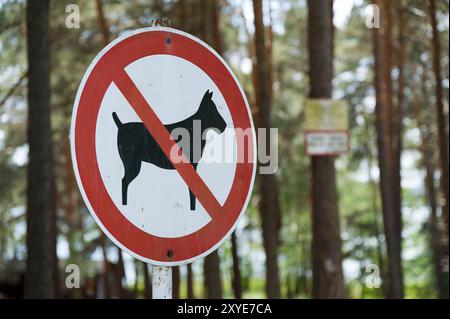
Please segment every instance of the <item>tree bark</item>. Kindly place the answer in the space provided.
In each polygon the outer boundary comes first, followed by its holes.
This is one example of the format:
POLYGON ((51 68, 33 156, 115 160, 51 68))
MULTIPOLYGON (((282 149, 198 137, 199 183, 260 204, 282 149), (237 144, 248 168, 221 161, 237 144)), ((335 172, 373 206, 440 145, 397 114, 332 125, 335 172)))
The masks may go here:
POLYGON ((204 279, 205 297, 208 299, 222 299, 222 285, 220 275, 220 261, 219 256, 217 250, 216 250, 204 259, 204 279))
POLYGON ((433 69, 435 77, 435 92, 436 96, 437 118, 439 142, 439 161, 441 173, 440 187, 441 189, 440 204, 446 231, 446 237, 448 240, 449 228, 448 220, 449 214, 449 159, 448 150, 449 136, 447 130, 448 114, 446 114, 444 106, 444 95, 442 82, 441 65, 441 48, 436 11, 436 0, 428 0, 429 4, 429 11, 431 22, 433 36, 432 41, 433 65, 433 69))
MULTIPOLYGON (((392 173, 394 182, 393 186, 394 188, 394 204, 396 224, 396 232, 400 239, 400 252, 401 250, 401 233, 403 228, 402 217, 402 199, 401 176, 401 157, 403 145, 403 124, 404 94, 405 85, 404 76, 404 68, 406 51, 405 42, 405 26, 403 2, 402 0, 396 0, 396 8, 398 28, 398 41, 397 56, 398 77, 397 102, 395 106, 392 110, 392 137, 393 169, 392 173)), ((392 66, 389 70, 389 78, 391 78, 391 74, 392 66)))
POLYGON ((187 298, 190 299, 195 299, 194 286, 194 277, 192 268, 192 264, 187 264, 187 298))
POLYGON ((239 258, 237 240, 236 234, 234 231, 231 235, 231 247, 232 259, 233 265, 232 286, 235 298, 238 299, 242 299, 242 294, 241 275, 239 262, 239 258))
MULTIPOLYGON (((345 298, 345 291, 343 279, 341 248, 340 225, 338 209, 334 157, 312 157, 311 161, 312 179, 312 213, 313 235, 312 243, 313 275, 313 298, 345 298)), ((333 65, 332 46, 333 41, 330 24, 332 20, 329 0, 308 0, 309 19, 308 43, 310 67, 309 73, 311 90, 310 91, 310 98, 331 98, 332 92, 333 65)))
MULTIPOLYGON (((383 243, 380 238, 382 233, 379 226, 381 223, 379 219, 380 213, 379 207, 377 202, 378 194, 377 195, 378 184, 374 176, 372 171, 373 167, 374 155, 372 152, 371 142, 372 140, 372 136, 370 136, 370 130, 371 122, 370 124, 367 116, 365 121, 366 123, 366 132, 368 136, 367 140, 367 144, 365 146, 367 154, 368 166, 368 182, 370 187, 371 193, 371 208, 373 212, 374 216, 373 220, 374 230, 374 234, 376 238, 377 242, 377 254, 378 264, 380 272, 382 279, 382 287, 384 296, 388 295, 386 288, 384 284, 384 271, 385 267, 384 264, 383 243)), ((369 114, 368 110, 366 114, 369 114)))
POLYGON ((104 44, 107 45, 109 42, 109 37, 110 37, 108 25, 105 18, 103 11, 103 7, 102 0, 96 0, 97 19, 100 30, 101 31, 104 44))
POLYGON ((273 51, 274 38, 273 25, 272 2, 272 0, 268 0, 267 3, 268 6, 269 24, 266 28, 267 30, 266 34, 267 34, 267 44, 266 46, 267 52, 268 68, 269 84, 270 92, 269 90, 270 98, 270 104, 272 109, 274 107, 275 97, 273 90, 274 83, 275 79, 274 74, 273 51))
POLYGON ((145 299, 152 299, 152 287, 150 275, 149 276, 148 264, 144 262, 142 262, 144 277, 144 295, 145 299))
POLYGON ((180 299, 180 271, 179 266, 170 267, 172 268, 172 299, 180 299))
POLYGON ((139 294, 138 292, 139 290, 139 278, 140 274, 139 267, 139 261, 136 259, 133 260, 134 264, 135 274, 135 278, 133 292, 134 298, 137 298, 139 294))
POLYGON ((219 3, 219 0, 207 0, 212 3, 211 4, 211 9, 210 7, 211 12, 210 17, 211 15, 211 43, 214 49, 220 54, 222 54, 223 50, 223 42, 221 33, 220 28, 220 13, 221 7, 219 3))
POLYGON ((74 238, 75 222, 74 224, 75 210, 75 203, 74 196, 76 192, 75 179, 73 173, 70 150, 70 142, 67 138, 65 133, 70 131, 69 127, 64 127, 64 141, 63 141, 65 148, 65 173, 64 180, 66 197, 65 212, 66 221, 68 227, 66 237, 68 243, 69 251, 69 259, 73 261, 75 257, 74 238))
MULTIPOLYGON (((414 102, 414 109, 418 125, 421 135, 422 143, 421 147, 422 157, 422 163, 426 173, 424 182, 428 204, 430 211, 429 223, 430 239, 430 247, 432 252, 433 270, 435 278, 435 283, 439 299, 446 299, 449 297, 448 284, 445 274, 444 270, 446 258, 448 261, 448 251, 445 255, 445 248, 442 241, 443 237, 441 223, 438 217, 437 212, 438 205, 437 198, 438 198, 435 185, 435 166, 434 159, 435 139, 432 132, 431 124, 432 120, 428 110, 421 110, 419 105, 426 105, 424 99, 420 99, 416 94, 414 102)), ((422 90, 423 96, 428 96, 426 87, 427 79, 425 71, 422 80, 422 90)))
MULTIPOLYGON (((391 38, 390 32, 384 25, 380 28, 374 28, 373 34, 375 65, 376 114, 376 124, 378 151, 378 157, 380 172, 380 187, 382 202, 384 229, 387 244, 388 264, 388 298, 403 298, 403 277, 401 261, 401 218, 398 211, 395 198, 395 184, 398 183, 393 176, 393 172, 395 168, 393 161, 392 126, 392 98, 391 67, 391 52, 390 48, 391 38)), ((389 30, 392 18, 390 13, 390 7, 386 8, 384 2, 380 0, 375 0, 374 4, 379 6, 381 11, 385 13, 386 17, 386 21, 382 20, 389 30)))
POLYGON ((201 20, 200 28, 202 36, 202 40, 211 45, 213 44, 212 39, 212 15, 213 13, 211 9, 211 0, 200 0, 201 20))
POLYGON ((127 290, 126 277, 124 264, 123 255, 121 249, 118 247, 116 247, 118 256, 117 273, 117 293, 120 299, 121 298, 125 298, 127 290))
MULTIPOLYGON (((384 71, 386 86, 387 111, 390 121, 387 128, 391 145, 389 147, 391 171, 391 184, 393 212, 392 218, 394 231, 393 252, 396 256, 391 256, 396 275, 392 278, 393 282, 390 288, 389 296, 393 298, 403 298, 404 295, 402 261, 401 257, 402 245, 402 239, 401 235, 402 231, 401 198, 401 167, 400 163, 402 142, 401 138, 402 132, 401 124, 402 120, 401 103, 403 103, 403 61, 399 61, 399 75, 398 104, 394 106, 393 95, 393 83, 392 79, 393 61, 393 32, 394 28, 393 21, 393 2, 386 2, 384 6, 384 14, 386 18, 385 47, 385 52, 386 67, 384 71)), ((404 25, 402 8, 400 8, 398 17, 399 31, 403 33, 404 25)), ((401 39, 399 51, 399 59, 404 59, 404 46, 403 39, 401 39)), ((401 2, 397 0, 397 5, 401 2)), ((399 35, 402 38, 403 34, 399 35)))
POLYGON ((187 32, 188 26, 188 22, 187 24, 188 19, 187 18, 188 14, 187 9, 187 5, 186 1, 180 1, 178 2, 177 3, 179 12, 178 14, 179 24, 179 28, 184 31, 187 32))
POLYGON ((28 76, 28 126, 27 133, 29 149, 29 159, 27 177, 27 264, 25 283, 25 298, 52 298, 56 296, 56 289, 55 275, 58 271, 57 267, 56 244, 56 217, 54 208, 54 175, 53 168, 50 93, 50 56, 49 33, 49 1, 27 1, 26 9, 27 39, 28 76))
POLYGON ((103 278, 104 278, 103 282, 104 298, 106 299, 111 298, 112 294, 112 293, 110 285, 110 264, 107 257, 106 238, 102 231, 99 238, 100 243, 100 247, 102 252, 103 262, 103 278))
MULTIPOLYGON (((275 221, 279 220, 278 191, 276 177, 274 174, 259 174, 259 191, 260 195, 259 210, 261 216, 264 247, 266 256, 266 293, 268 298, 280 299, 280 283, 278 261, 278 244, 279 244, 278 231, 279 224, 275 221)), ((256 67, 255 72, 258 83, 258 88, 254 88, 257 94, 258 108, 258 120, 260 127, 266 129, 266 144, 268 150, 270 143, 270 135, 268 131, 271 127, 271 100, 269 68, 268 56, 266 46, 265 32, 263 18, 263 5, 262 0, 253 0, 255 34, 254 38, 255 44, 256 67)))

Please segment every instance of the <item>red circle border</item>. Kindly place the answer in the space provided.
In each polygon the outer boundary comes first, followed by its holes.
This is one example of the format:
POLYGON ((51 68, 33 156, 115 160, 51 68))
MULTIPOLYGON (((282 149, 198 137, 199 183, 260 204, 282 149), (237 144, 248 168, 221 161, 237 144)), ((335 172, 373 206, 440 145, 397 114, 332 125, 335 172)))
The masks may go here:
POLYGON ((75 170, 78 175, 78 183, 90 211, 109 236, 139 258, 151 262, 167 264, 179 264, 185 261, 189 262, 211 251, 231 230, 247 205, 253 183, 256 163, 253 159, 255 154, 254 133, 251 116, 241 89, 237 81, 222 60, 218 58, 212 49, 190 37, 166 28, 165 30, 148 30, 135 33, 123 39, 116 40, 101 52, 92 63, 79 89, 74 109, 74 124, 72 124, 72 150, 75 170), (98 113, 104 94, 114 79, 114 75, 123 70, 128 65, 141 58, 157 54, 169 54, 185 59, 200 68, 212 79, 223 95, 231 113, 234 128, 251 129, 251 135, 246 148, 241 139, 237 139, 238 158, 252 159, 238 164, 230 193, 223 207, 227 214, 220 215, 196 232, 177 238, 164 238, 151 235, 138 228, 127 219, 114 204, 105 187, 99 171, 95 148, 95 133, 98 113), (170 258, 167 253, 170 249, 174 253, 170 258), (165 41, 170 37, 171 41, 165 41))

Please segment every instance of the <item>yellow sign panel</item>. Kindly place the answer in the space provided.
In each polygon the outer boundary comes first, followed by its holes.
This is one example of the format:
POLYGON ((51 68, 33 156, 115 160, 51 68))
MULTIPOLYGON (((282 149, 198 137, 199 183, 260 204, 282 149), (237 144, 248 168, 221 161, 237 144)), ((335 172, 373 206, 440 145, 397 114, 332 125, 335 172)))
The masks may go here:
POLYGON ((342 100, 318 99, 311 99, 306 102, 305 115, 305 119, 304 130, 348 130, 348 107, 346 102, 342 100))

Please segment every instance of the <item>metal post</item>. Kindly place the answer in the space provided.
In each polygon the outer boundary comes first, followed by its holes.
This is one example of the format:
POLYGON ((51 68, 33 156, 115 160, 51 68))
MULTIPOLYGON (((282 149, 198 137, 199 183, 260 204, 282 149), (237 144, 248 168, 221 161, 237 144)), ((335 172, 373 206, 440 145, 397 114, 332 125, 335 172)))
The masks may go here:
MULTIPOLYGON (((171 267, 158 266, 152 265, 152 295, 153 299, 172 299, 172 274, 171 267)), ((151 27, 170 27, 171 23, 170 19, 165 17, 159 17, 151 20, 151 27)))
POLYGON ((171 267, 155 266, 154 264, 152 267, 152 293, 153 299, 172 299, 172 276, 171 267))

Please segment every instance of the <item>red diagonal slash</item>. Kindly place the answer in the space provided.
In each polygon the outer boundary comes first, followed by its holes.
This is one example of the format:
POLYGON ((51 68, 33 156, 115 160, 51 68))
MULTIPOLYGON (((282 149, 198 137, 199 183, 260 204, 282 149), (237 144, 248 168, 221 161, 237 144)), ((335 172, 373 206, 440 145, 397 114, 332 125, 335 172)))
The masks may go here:
POLYGON ((207 186, 184 155, 183 161, 173 161, 170 155, 172 150, 177 154, 182 154, 179 147, 172 138, 170 134, 141 93, 132 80, 123 69, 115 74, 114 82, 133 108, 146 127, 185 182, 212 218, 221 212, 223 208, 207 186))

